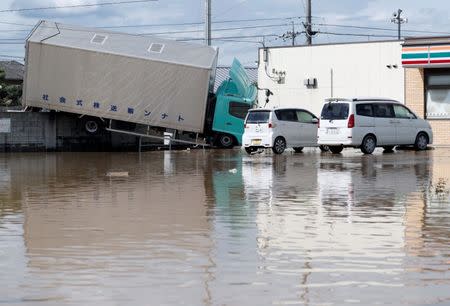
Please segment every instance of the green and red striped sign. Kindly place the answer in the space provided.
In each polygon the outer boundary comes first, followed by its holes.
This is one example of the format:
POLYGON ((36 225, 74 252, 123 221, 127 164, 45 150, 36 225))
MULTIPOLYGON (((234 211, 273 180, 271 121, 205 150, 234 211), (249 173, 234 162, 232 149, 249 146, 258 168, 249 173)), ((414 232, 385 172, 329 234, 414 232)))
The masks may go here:
POLYGON ((412 67, 435 66, 450 66, 450 45, 438 45, 434 46, 402 46, 402 65, 405 67, 412 67))

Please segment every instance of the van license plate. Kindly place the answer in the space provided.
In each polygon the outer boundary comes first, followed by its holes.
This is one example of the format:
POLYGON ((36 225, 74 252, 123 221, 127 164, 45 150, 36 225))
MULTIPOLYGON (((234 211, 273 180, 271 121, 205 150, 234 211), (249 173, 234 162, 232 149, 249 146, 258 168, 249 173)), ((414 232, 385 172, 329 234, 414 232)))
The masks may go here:
POLYGON ((327 134, 329 134, 333 135, 338 134, 338 129, 336 128, 328 128, 327 130, 327 134))
POLYGON ((253 139, 251 143, 253 144, 251 145, 258 145, 256 146, 261 145, 262 140, 260 139, 253 139))

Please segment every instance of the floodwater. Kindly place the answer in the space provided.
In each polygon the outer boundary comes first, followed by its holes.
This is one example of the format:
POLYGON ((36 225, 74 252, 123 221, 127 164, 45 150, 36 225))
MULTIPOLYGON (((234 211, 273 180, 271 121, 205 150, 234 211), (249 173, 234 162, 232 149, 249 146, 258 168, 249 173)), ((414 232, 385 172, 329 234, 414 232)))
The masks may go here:
POLYGON ((341 155, 322 154, 311 150, 301 154, 286 153, 280 156, 268 154, 248 156, 238 150, 125 153, 44 153, 0 155, 0 305, 273 305, 288 304, 311 305, 450 305, 450 149, 437 149, 425 152, 403 151, 387 154, 377 151, 373 156, 362 156, 359 151, 347 150, 341 155), (106 176, 111 172, 128 172, 128 176, 106 176))

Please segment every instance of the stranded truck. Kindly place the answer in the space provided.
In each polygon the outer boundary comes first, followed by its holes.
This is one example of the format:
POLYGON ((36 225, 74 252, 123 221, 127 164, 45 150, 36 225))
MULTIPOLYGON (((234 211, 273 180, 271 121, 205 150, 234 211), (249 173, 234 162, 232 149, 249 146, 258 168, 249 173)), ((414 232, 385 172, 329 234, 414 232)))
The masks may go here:
POLYGON ((85 118, 98 118, 102 120, 87 120, 86 129, 95 133, 98 122, 111 122, 116 120, 145 125, 160 130, 178 131, 183 134, 200 135, 212 143, 225 147, 240 144, 244 126, 243 121, 248 109, 254 105, 257 91, 256 86, 250 83, 249 79, 239 62, 235 60, 230 71, 230 79, 222 83, 214 95, 213 91, 218 53, 216 49, 207 46, 185 43, 148 36, 128 34, 71 26, 42 20, 33 29, 26 41, 25 74, 23 100, 24 105, 42 109, 73 113, 85 118))

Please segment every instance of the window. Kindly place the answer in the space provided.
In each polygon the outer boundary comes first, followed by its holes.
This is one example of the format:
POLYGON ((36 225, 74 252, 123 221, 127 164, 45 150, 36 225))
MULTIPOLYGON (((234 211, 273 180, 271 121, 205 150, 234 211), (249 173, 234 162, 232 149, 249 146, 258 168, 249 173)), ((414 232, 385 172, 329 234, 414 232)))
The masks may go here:
POLYGON ((245 119, 246 116, 249 109, 250 109, 250 105, 246 103, 236 102, 230 102, 229 105, 229 114, 233 116, 241 119, 245 119))
POLYGON ((357 104, 356 107, 356 114, 360 116, 362 116, 373 117, 372 104, 357 104))
POLYGON ((107 38, 107 36, 105 35, 98 34, 94 34, 94 35, 91 40, 91 43, 96 44, 98 44, 103 45, 107 38))
POLYGON ((297 114, 295 110, 291 110, 287 109, 288 110, 276 110, 275 113, 278 119, 278 120, 285 121, 298 122, 297 118, 297 114))
POLYGON ((344 120, 348 118, 349 110, 349 104, 347 103, 333 103, 331 102, 324 105, 322 111, 321 115, 321 119, 330 120, 344 120))
POLYGON ((427 69, 426 72, 426 85, 425 83, 426 91, 426 118, 437 119, 450 119, 450 69, 427 69))
POLYGON ((301 110, 297 110, 297 117, 299 122, 306 123, 312 123, 312 119, 316 117, 312 115, 312 114, 306 111, 301 110))
POLYGON ((416 118, 416 116, 405 107, 402 105, 393 105, 395 116, 396 118, 409 119, 416 118))
POLYGON ((373 106, 373 112, 375 117, 384 118, 393 118, 394 116, 394 114, 392 104, 378 103, 374 103, 373 106))
POLYGON ((153 43, 149 46, 148 51, 148 52, 157 53, 162 53, 162 52, 164 48, 164 44, 158 43, 153 43))
POLYGON ((270 111, 250 111, 247 118, 246 123, 266 123, 269 121, 270 111))

